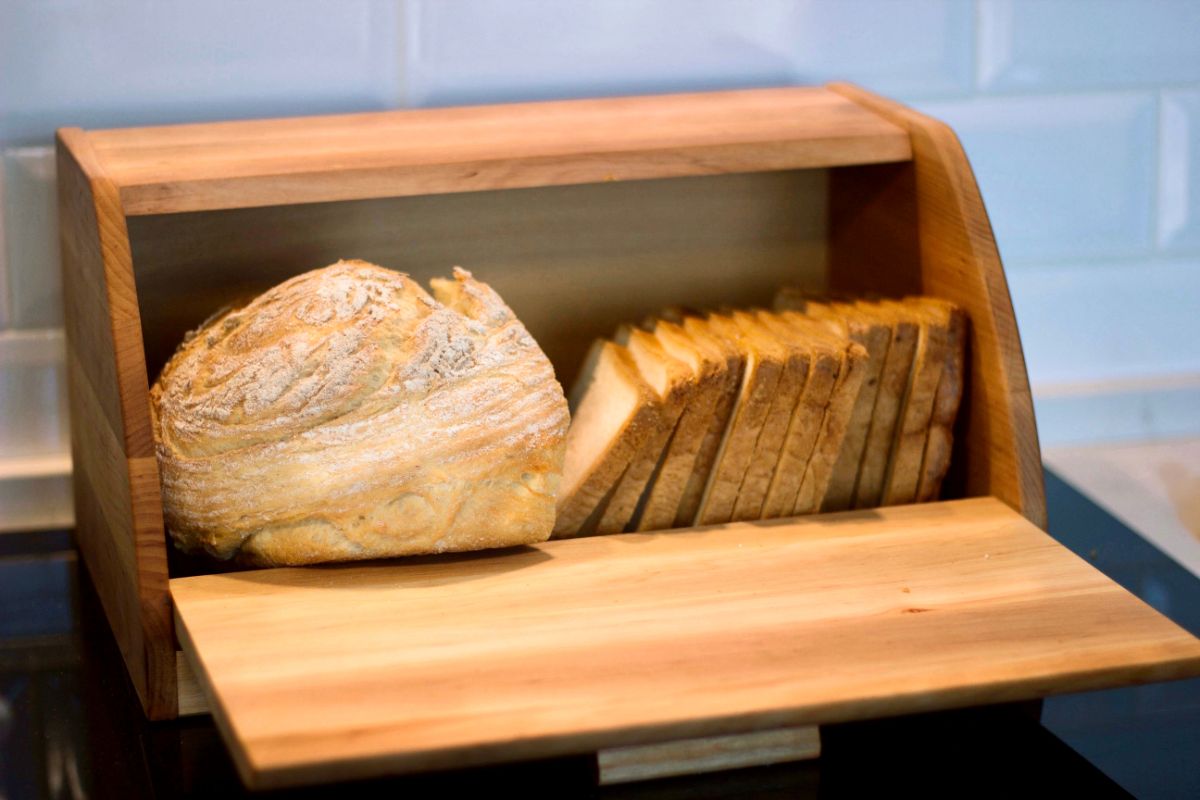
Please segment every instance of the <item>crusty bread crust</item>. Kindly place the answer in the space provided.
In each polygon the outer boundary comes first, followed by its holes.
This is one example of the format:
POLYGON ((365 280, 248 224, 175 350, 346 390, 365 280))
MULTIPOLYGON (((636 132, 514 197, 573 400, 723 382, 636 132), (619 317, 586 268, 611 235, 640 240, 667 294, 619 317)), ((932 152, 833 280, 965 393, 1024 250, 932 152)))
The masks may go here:
POLYGON ((436 300, 406 275, 361 261, 341 261, 283 282, 243 307, 210 319, 184 341, 151 389, 152 418, 161 474, 166 526, 179 548, 257 565, 284 565, 500 547, 546 540, 553 526, 568 418, 566 401, 547 358, 496 292, 456 267, 453 281, 435 281, 436 300))

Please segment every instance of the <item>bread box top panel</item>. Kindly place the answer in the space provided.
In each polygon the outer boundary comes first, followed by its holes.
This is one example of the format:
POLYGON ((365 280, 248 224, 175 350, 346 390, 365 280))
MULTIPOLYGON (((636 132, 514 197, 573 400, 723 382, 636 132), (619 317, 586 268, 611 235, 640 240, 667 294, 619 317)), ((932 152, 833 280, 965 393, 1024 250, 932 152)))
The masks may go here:
POLYGON ((406 561, 209 575, 171 580, 180 638, 245 781, 256 788, 582 752, 611 746, 754 730, 779 725, 823 723, 1025 698, 1200 674, 1200 642, 1093 569, 1000 501, 982 498, 789 520, 735 524, 663 534, 631 534, 555 541, 510 551, 406 561))
POLYGON ((118 188, 126 215, 137 215, 592 182, 894 162, 912 158, 908 133, 858 104, 824 88, 787 88, 384 112, 349 115, 93 131, 86 134, 106 172, 118 188))

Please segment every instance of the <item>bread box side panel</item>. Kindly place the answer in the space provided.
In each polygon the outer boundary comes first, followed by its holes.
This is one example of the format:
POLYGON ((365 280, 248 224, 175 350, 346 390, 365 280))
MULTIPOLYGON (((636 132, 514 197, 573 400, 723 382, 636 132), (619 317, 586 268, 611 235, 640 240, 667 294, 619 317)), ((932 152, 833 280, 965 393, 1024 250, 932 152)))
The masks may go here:
POLYGON ((116 187, 107 179, 82 131, 61 130, 58 142, 59 213, 62 252, 77 542, 139 697, 150 718, 168 718, 176 715, 173 633, 158 478, 150 435, 145 372, 126 226, 116 187))
POLYGON ((1047 523, 1041 457, 1027 372, 1006 279, 981 195, 965 153, 953 131, 943 123, 853 86, 835 83, 832 88, 910 132, 914 160, 905 163, 843 168, 830 172, 829 282, 836 288, 851 291, 875 290, 891 294, 917 292, 948 298, 966 309, 971 319, 967 383, 956 427, 951 470, 942 493, 944 497, 996 496, 1043 528, 1047 523))

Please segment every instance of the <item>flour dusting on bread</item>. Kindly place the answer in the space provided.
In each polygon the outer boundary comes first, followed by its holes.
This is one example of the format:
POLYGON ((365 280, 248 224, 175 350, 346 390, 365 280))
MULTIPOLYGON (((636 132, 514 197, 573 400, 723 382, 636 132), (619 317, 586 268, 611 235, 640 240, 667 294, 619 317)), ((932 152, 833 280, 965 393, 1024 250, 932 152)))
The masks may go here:
POLYGON ((501 546, 545 540, 552 527, 568 417, 565 399, 548 360, 514 314, 491 288, 456 267, 453 280, 434 280, 435 299, 404 274, 359 261, 344 261, 282 282, 243 307, 213 316, 185 340, 150 392, 168 528, 180 547, 258 564, 291 564, 501 546))

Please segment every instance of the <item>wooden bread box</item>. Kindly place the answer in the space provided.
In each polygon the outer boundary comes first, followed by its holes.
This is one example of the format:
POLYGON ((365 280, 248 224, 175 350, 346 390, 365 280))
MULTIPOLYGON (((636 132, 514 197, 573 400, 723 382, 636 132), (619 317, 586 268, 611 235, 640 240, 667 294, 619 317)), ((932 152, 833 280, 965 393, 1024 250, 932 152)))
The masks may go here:
POLYGON ((811 753, 817 724, 1200 675, 1200 643, 1048 537, 1041 462, 1028 380, 1006 281, 982 199, 961 146, 948 126, 851 85, 820 86, 93 131, 65 128, 58 133, 58 169, 78 544, 146 713, 153 720, 210 709, 247 784, 258 788, 599 750, 615 781, 639 776, 647 763, 702 761, 717 766, 811 753), (168 553, 148 403, 148 386, 184 335, 222 305, 344 256, 405 271, 422 282, 462 264, 498 290, 539 341, 568 389, 590 340, 666 306, 766 306, 779 285, 897 295, 919 292, 951 299, 970 314, 967 382, 942 502, 670 532, 566 540, 507 551, 343 565, 203 574, 168 553))

